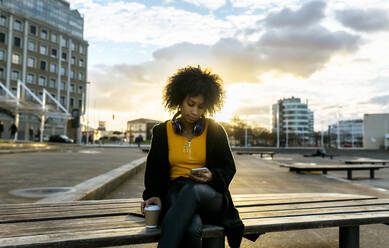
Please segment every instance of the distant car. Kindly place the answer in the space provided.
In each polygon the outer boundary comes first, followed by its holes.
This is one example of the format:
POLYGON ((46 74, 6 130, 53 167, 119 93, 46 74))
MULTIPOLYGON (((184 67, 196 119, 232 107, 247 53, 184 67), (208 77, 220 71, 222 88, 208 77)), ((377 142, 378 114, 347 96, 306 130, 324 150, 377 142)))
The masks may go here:
POLYGON ((64 143, 73 143, 73 140, 68 137, 65 135, 52 135, 51 137, 50 135, 49 142, 64 143))

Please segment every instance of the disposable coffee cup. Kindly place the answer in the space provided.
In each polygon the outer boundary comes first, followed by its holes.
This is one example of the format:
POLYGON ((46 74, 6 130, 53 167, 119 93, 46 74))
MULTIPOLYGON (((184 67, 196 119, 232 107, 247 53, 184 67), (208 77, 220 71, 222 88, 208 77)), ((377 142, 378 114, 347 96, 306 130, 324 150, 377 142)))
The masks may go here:
POLYGON ((160 207, 157 205, 149 205, 149 206, 144 208, 145 218, 146 224, 146 228, 154 228, 158 227, 158 223, 160 211, 160 207))

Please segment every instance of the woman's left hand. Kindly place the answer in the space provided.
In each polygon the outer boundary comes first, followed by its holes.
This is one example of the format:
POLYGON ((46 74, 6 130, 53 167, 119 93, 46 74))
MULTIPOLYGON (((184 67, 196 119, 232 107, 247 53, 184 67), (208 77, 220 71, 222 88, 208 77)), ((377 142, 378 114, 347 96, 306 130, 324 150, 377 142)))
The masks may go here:
POLYGON ((198 182, 204 183, 208 182, 212 180, 212 174, 211 172, 207 167, 206 170, 199 171, 199 172, 195 174, 189 173, 186 174, 192 179, 198 182))

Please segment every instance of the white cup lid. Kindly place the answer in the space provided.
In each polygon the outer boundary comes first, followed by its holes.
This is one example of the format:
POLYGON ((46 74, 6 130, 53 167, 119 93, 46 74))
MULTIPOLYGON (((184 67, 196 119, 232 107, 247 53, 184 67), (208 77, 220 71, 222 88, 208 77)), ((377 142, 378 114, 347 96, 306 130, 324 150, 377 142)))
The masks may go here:
POLYGON ((150 205, 147 207, 145 207, 145 210, 149 211, 153 211, 160 210, 160 207, 157 205, 150 205))

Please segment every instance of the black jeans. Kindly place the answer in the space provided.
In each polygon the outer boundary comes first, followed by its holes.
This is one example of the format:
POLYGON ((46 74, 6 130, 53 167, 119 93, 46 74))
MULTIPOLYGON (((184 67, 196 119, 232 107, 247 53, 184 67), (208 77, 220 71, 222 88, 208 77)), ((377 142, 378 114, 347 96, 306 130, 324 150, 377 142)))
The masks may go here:
MULTIPOLYGON (((168 202, 169 208, 163 220, 161 228, 161 236, 158 248, 174 248, 178 247, 193 248, 201 248, 203 244, 201 237, 203 223, 214 223, 217 216, 222 212, 223 200, 222 194, 216 191, 209 185, 202 183, 197 183, 189 179, 180 177, 172 182, 168 194, 168 202)), ((204 247, 206 246, 213 245, 204 243, 204 247)))

